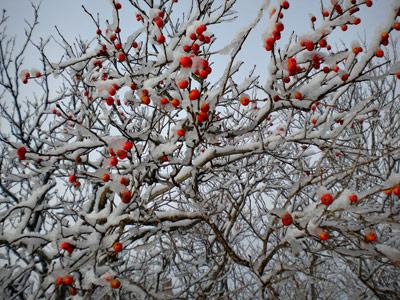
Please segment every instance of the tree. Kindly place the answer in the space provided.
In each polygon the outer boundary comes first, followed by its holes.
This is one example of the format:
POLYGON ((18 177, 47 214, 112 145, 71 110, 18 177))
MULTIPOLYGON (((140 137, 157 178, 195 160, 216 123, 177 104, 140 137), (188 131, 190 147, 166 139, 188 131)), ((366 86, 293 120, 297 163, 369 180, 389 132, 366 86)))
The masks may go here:
POLYGON ((34 21, 28 24, 25 42, 19 50, 15 50, 15 38, 6 36, 7 14, 1 18, 0 56, 1 171, 0 234, 0 285, 6 299, 62 299, 77 294, 87 298, 109 299, 111 295, 124 299, 249 299, 254 298, 309 299, 346 297, 398 299, 400 271, 399 213, 400 179, 400 118, 398 40, 400 5, 394 6, 378 34, 365 41, 334 47, 332 35, 352 28, 361 22, 357 11, 374 8, 371 0, 321 1, 321 14, 310 19, 311 29, 307 34, 290 33, 284 24, 289 1, 265 1, 254 21, 245 28, 222 50, 215 47, 214 25, 235 19, 235 0, 157 1, 130 0, 128 4, 111 1, 112 19, 104 24, 83 6, 98 30, 92 42, 68 42, 60 32, 60 42, 66 50, 59 63, 52 62, 46 53, 47 40, 35 41, 34 30, 38 22, 39 7, 33 5, 34 21), (265 15, 270 19, 263 40, 269 64, 264 84, 254 70, 244 77, 240 74, 243 63, 237 57, 251 32, 265 15), (119 13, 125 9, 134 10, 140 29, 122 38, 119 13), (213 61, 218 54, 228 54, 230 58, 220 78, 213 78, 213 61), (25 53, 32 46, 40 54, 42 70, 31 70, 25 53), (25 84, 36 92, 24 97, 25 84))

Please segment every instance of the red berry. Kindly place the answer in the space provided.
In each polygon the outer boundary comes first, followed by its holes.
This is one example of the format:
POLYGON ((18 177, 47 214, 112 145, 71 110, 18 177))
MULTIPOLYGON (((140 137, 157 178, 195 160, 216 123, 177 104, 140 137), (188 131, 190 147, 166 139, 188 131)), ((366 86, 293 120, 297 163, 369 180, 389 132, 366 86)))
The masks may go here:
POLYGON ((281 219, 282 223, 284 226, 288 226, 292 224, 293 222, 293 218, 290 213, 284 213, 286 214, 282 215, 281 219))
POLYGON ((128 186, 130 181, 129 180, 127 177, 121 176, 119 181, 120 183, 121 184, 127 186, 128 186))
POLYGON ((393 26, 394 29, 398 31, 400 31, 400 22, 395 22, 393 26))
POLYGON ((110 179, 110 175, 107 173, 103 175, 102 178, 103 182, 108 182, 110 179))
POLYGON ((279 95, 275 95, 273 98, 274 102, 277 102, 281 99, 279 95))
POLYGON ((63 277, 63 284, 66 285, 72 285, 72 284, 74 280, 73 276, 71 275, 67 275, 63 277))
POLYGON ((66 251, 70 254, 72 253, 75 247, 71 244, 67 242, 62 242, 60 245, 60 247, 61 249, 66 251))
POLYGON ((207 120, 208 120, 208 113, 206 112, 200 111, 197 116, 197 119, 198 123, 201 123, 207 120))
POLYGON ((397 196, 398 198, 400 195, 400 185, 395 186, 392 190, 393 194, 397 196))
POLYGON ((162 28, 164 25, 164 23, 162 19, 163 18, 157 17, 154 19, 154 23, 158 26, 156 27, 162 28))
POLYGON ((73 296, 77 295, 77 288, 74 287, 70 287, 68 290, 70 295, 73 296))
POLYGON ((315 125, 317 124, 317 119, 316 118, 312 118, 311 121, 312 124, 315 125))
POLYGON ((343 12, 343 11, 342 7, 338 4, 337 3, 334 7, 334 8, 338 14, 342 14, 343 12))
POLYGON ((349 201, 352 203, 356 203, 358 200, 358 196, 356 194, 352 194, 348 196, 349 201))
POLYGON ((390 189, 385 189, 384 192, 387 196, 390 196, 392 193, 392 189, 388 188, 390 189))
POLYGON ((336 65, 335 65, 332 70, 337 73, 339 72, 339 67, 336 65))
POLYGON ((195 100, 199 99, 200 95, 200 91, 198 89, 194 89, 190 91, 189 95, 189 99, 191 100, 195 100))
POLYGON ((208 103, 203 103, 200 108, 201 111, 205 113, 206 113, 208 112, 210 108, 208 103))
POLYGON ((193 52, 198 52, 199 50, 199 45, 195 43, 194 43, 191 48, 193 52))
POLYGON ((122 52, 118 53, 118 54, 117 58, 119 62, 121 62, 125 61, 126 57, 126 55, 122 52))
POLYGON ((185 52, 190 52, 191 48, 191 46, 189 45, 185 45, 184 44, 183 49, 185 52))
POLYGON ((118 43, 114 45, 114 48, 117 50, 121 50, 122 48, 122 44, 118 43))
POLYGON ((326 47, 327 45, 327 41, 325 39, 321 39, 319 42, 319 46, 322 48, 326 47))
POLYGON ((379 58, 380 58, 384 56, 384 53, 382 49, 378 49, 377 51, 376 49, 375 56, 379 58))
POLYGON ((201 34, 205 31, 207 30, 207 28, 205 24, 202 24, 198 26, 196 30, 196 33, 200 35, 201 34))
POLYGON ((162 34, 157 37, 157 41, 160 45, 161 44, 165 43, 165 39, 166 41, 164 34, 163 36, 162 34))
POLYGON ((331 205, 333 202, 333 196, 329 193, 325 193, 327 194, 322 195, 320 199, 322 204, 326 205, 327 206, 331 205))
POLYGON ((284 26, 283 24, 279 22, 280 23, 276 23, 275 26, 275 30, 279 32, 282 32, 284 30, 284 26))
POLYGON ((68 180, 71 184, 72 183, 76 181, 76 176, 74 175, 70 175, 68 180))
POLYGON ((188 56, 184 56, 180 58, 180 65, 184 68, 190 68, 192 65, 192 59, 188 56))
POLYGON ((110 96, 111 97, 107 97, 106 100, 106 104, 110 106, 112 106, 114 103, 114 98, 110 96))
POLYGON ((362 47, 354 47, 356 48, 352 50, 356 55, 362 52, 363 51, 362 47), (356 50, 355 51, 355 52, 353 51, 356 50))
POLYGON ((365 4, 366 4, 367 7, 371 7, 373 4, 372 0, 366 0, 365 4))
POLYGON ((347 31, 348 27, 345 23, 344 25, 341 26, 342 31, 347 31))
POLYGON ((179 137, 183 137, 185 134, 185 130, 183 129, 178 129, 176 132, 176 133, 179 137))
POLYGON ((344 80, 344 82, 348 80, 349 76, 349 74, 345 73, 343 74, 342 74, 341 78, 343 82, 344 80))
POLYGON ((78 181, 75 181, 73 184, 75 188, 79 188, 81 185, 82 184, 78 181))
POLYGON ((289 2, 287 1, 283 1, 281 5, 283 7, 281 8, 288 9, 289 7, 289 2))
POLYGON ((117 242, 115 243, 114 243, 113 247, 114 251, 118 253, 122 251, 123 247, 123 246, 121 242, 117 242))
POLYGON ((294 93, 294 98, 298 100, 302 100, 303 96, 302 96, 301 92, 297 91, 294 93))
POLYGON ((115 4, 115 8, 118 10, 122 8, 122 7, 121 3, 117 2, 115 4))
POLYGON ((242 96, 240 99, 240 103, 244 106, 246 106, 250 103, 250 99, 246 96, 242 96))
POLYGON ((124 190, 120 193, 121 201, 126 204, 129 203, 132 197, 132 195, 130 191, 131 190, 126 189, 124 190))
POLYGON ((58 286, 63 284, 63 278, 61 277, 57 277, 55 281, 55 285, 58 286))
POLYGON ((141 102, 146 105, 149 105, 150 103, 150 97, 148 96, 142 96, 141 98, 141 102))
POLYGON ((167 105, 169 103, 169 99, 164 97, 160 99, 160 103, 163 105, 167 105))
POLYGON ((118 159, 114 156, 110 158, 109 163, 111 167, 113 167, 117 166, 118 162, 118 159))
POLYGON ((190 35, 190 39, 194 41, 197 39, 197 35, 195 33, 191 33, 190 35))
POLYGON ((171 102, 172 106, 174 106, 176 108, 178 108, 180 105, 180 101, 178 99, 174 98, 174 100, 173 98, 171 102))
POLYGON ((100 28, 97 28, 96 33, 97 35, 101 35, 102 32, 100 28))
POLYGON ((130 151, 133 147, 133 142, 131 140, 127 140, 123 145, 123 149, 126 151, 130 151))
POLYGON ((20 160, 25 160, 26 157, 25 156, 27 152, 27 149, 24 147, 19 147, 16 152, 16 153, 20 160))
POLYGON ((122 160, 126 158, 127 156, 127 151, 120 149, 118 149, 116 153, 119 159, 122 160))
POLYGON ((267 39, 266 37, 265 44, 267 45, 272 47, 270 48, 272 48, 275 42, 275 39, 272 37, 268 37, 267 39))
POLYGON ((309 51, 313 51, 314 49, 314 45, 313 41, 309 40, 305 41, 304 44, 305 48, 309 51))
POLYGON ((186 89, 189 85, 189 81, 187 80, 182 80, 178 83, 178 87, 181 89, 186 89))

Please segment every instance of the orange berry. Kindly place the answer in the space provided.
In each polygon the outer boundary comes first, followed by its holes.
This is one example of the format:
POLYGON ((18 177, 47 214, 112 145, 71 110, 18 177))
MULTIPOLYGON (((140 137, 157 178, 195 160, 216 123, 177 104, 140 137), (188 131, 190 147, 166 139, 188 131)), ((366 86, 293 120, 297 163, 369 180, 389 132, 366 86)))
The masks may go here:
POLYGON ((242 96, 240 99, 240 103, 244 106, 246 106, 250 103, 250 99, 246 96, 242 96))
POLYGON ((117 279, 112 279, 110 282, 111 288, 116 289, 117 289, 121 286, 121 282, 117 279))
POLYGON ((365 241, 369 243, 375 242, 377 239, 377 233, 376 235, 375 231, 370 231, 366 233, 364 237, 365 241))
POLYGON ((114 243, 113 247, 114 251, 118 253, 122 251, 123 247, 123 246, 121 242, 117 242, 115 243, 114 243))
POLYGON ((319 235, 319 237, 321 241, 325 241, 329 239, 329 234, 328 232, 324 230, 325 231, 322 231, 319 235))

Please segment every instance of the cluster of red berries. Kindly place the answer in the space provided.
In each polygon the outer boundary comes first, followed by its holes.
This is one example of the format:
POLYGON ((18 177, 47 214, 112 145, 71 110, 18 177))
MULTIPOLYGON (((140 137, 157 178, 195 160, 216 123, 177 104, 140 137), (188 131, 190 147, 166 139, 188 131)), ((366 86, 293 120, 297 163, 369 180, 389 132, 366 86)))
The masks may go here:
POLYGON ((388 196, 389 196, 393 193, 395 196, 400 197, 400 184, 397 185, 392 188, 391 188, 384 190, 384 193, 388 196))
MULTIPOLYGON (((320 199, 322 204, 328 206, 332 204, 334 199, 332 195, 330 193, 326 193, 322 195, 320 199)), ((282 225, 286 226, 290 226, 289 225, 293 224, 293 218, 291 214, 287 212, 281 216, 282 225)), ((371 243, 376 241, 377 239, 377 235, 375 231, 369 230, 371 231, 366 232, 364 236, 364 240, 367 242, 371 243)), ((330 236, 328 231, 326 230, 321 230, 320 234, 319 232, 319 237, 321 241, 325 241, 329 239, 330 236)), ((350 194, 348 197, 349 202, 355 204, 358 200, 358 196, 355 194, 350 194)), ((398 185, 398 191, 396 191, 400 197, 400 185, 398 185)), ((390 190, 390 194, 391 192, 393 190, 390 190)))
POLYGON ((287 66, 288 70, 290 76, 292 76, 300 72, 301 70, 302 69, 298 66, 296 58, 292 57, 288 58, 287 66))
MULTIPOLYGON (((109 163, 110 166, 113 167, 117 166, 118 162, 118 159, 122 160, 126 158, 128 154, 128 153, 133 147, 133 142, 130 140, 126 140, 122 146, 122 149, 119 149, 115 152, 113 148, 111 146, 109 149, 109 153, 111 156, 109 163)), ((108 179, 107 182, 109 179, 108 177, 108 179)))
POLYGON ((70 286, 68 290, 70 295, 74 297, 77 293, 77 289, 76 288, 72 286, 74 281, 74 279, 72 275, 67 275, 63 277, 60 277, 62 276, 56 278, 55 285, 58 286, 64 285, 65 286, 70 286))
POLYGON ((76 175, 73 174, 69 176, 68 179, 69 183, 73 184, 75 186, 73 187, 79 188, 81 184, 77 179, 76 175))
POLYGON ((200 106, 200 110, 197 114, 197 121, 199 124, 203 123, 203 122, 208 120, 209 116, 208 115, 210 108, 210 107, 208 103, 204 103, 200 106))
POLYGON ((142 103, 146 105, 149 105, 151 101, 149 91, 146 89, 142 89, 140 92, 140 98, 142 103))
POLYGON ((277 24, 276 22, 274 29, 271 33, 270 36, 265 39, 264 46, 267 51, 271 51, 273 48, 276 41, 280 40, 281 36, 281 32, 285 31, 284 30, 284 26, 282 23, 278 22, 277 24))
MULTIPOLYGON (((164 44, 166 40, 165 36, 163 35, 162 30, 164 26, 164 22, 163 18, 165 17, 165 13, 162 11, 160 11, 157 16, 156 15, 153 19, 153 23, 159 28, 160 32, 160 33, 156 38, 157 43, 162 44, 164 44)), ((141 18, 140 16, 139 21, 141 18)))
POLYGON ((207 27, 205 24, 201 24, 196 28, 195 32, 189 33, 189 37, 192 42, 192 44, 186 44, 183 46, 183 50, 188 53, 190 52, 194 54, 194 55, 198 55, 200 50, 200 46, 205 44, 209 44, 211 41, 211 37, 207 35, 204 35, 204 33, 207 29, 207 27))

